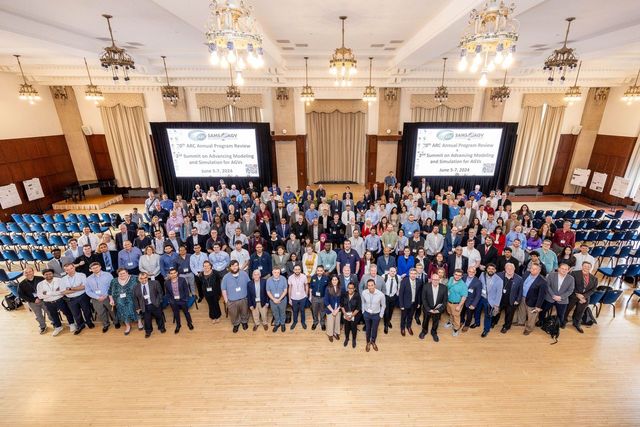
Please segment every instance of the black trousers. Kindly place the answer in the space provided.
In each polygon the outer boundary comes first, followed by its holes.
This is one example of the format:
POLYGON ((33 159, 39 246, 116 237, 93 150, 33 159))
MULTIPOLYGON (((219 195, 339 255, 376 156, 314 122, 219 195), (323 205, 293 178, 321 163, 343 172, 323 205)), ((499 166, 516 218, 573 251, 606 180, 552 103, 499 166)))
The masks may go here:
POLYGON ((146 333, 150 333, 153 331, 152 320, 155 318, 158 329, 163 330, 165 326, 164 316, 160 307, 150 304, 145 304, 145 310, 143 315, 144 323, 144 328, 146 333))
POLYGON ((414 303, 409 307, 402 310, 401 311, 401 330, 404 330, 412 327, 413 317, 414 319, 414 314, 416 310, 416 303, 414 303))
POLYGON ((356 339, 357 333, 357 322, 355 319, 351 321, 344 321, 345 340, 348 340, 351 333, 353 341, 357 340, 356 339))
POLYGON ((551 313, 551 309, 555 306, 558 318, 560 321, 561 326, 565 326, 566 322, 565 320, 567 311, 568 304, 561 304, 557 302, 549 302, 545 300, 542 305, 542 310, 539 317, 540 320, 544 320, 551 313))
POLYGON ((74 324, 74 320, 73 315, 66 302, 63 298, 58 299, 58 300, 50 302, 44 302, 46 308, 48 312, 54 328, 62 327, 61 319, 58 311, 60 311, 64 314, 68 321, 69 325, 74 324))
POLYGON ((203 286, 201 276, 196 274, 194 275, 195 281, 195 283, 197 291, 198 298, 200 299, 204 298, 203 286))
POLYGON ((463 324, 463 326, 469 327, 474 319, 475 315, 475 309, 469 309, 471 308, 465 306, 464 311, 461 315, 461 319, 463 324))
POLYGON ((92 316, 92 308, 90 298, 84 293, 76 297, 69 298, 68 304, 73 316, 75 322, 77 327, 80 328, 84 326, 85 324, 89 325, 93 325, 92 316))
POLYGON ((393 315, 394 309, 396 305, 398 298, 397 296, 389 297, 390 296, 385 296, 386 301, 386 305, 384 315, 384 325, 386 326, 391 323, 390 322, 393 315))
POLYGON ((431 330, 431 334, 437 334, 437 329, 440 321, 441 313, 431 313, 425 310, 424 313, 424 319, 422 325, 422 332, 426 334, 429 332, 429 322, 431 319, 432 325, 431 330))
POLYGON ((581 324, 584 312, 588 306, 588 298, 585 303, 580 303, 578 299, 575 294, 570 296, 565 314, 563 320, 566 325, 569 313, 573 310, 572 323, 579 326, 581 324))
POLYGON ((205 298, 207 302, 209 309, 209 315, 210 319, 217 319, 221 317, 221 311, 219 303, 220 296, 212 294, 205 294, 205 298))
POLYGON ((192 319, 186 301, 175 301, 170 304, 175 318, 176 323, 176 327, 181 327, 181 323, 180 312, 181 310, 183 312, 188 325, 192 325, 192 319))
POLYGON ((513 321, 514 314, 515 314, 518 308, 518 305, 512 305, 510 304, 504 307, 505 317, 505 321, 503 327, 507 330, 511 328, 513 321))

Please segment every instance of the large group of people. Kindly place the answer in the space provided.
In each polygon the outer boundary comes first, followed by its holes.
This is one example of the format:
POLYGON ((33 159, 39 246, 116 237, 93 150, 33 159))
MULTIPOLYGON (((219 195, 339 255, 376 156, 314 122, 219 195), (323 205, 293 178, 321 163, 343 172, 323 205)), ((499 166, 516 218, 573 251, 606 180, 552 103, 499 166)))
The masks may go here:
POLYGON ((87 226, 79 237, 72 238, 64 251, 56 248, 41 278, 28 266, 16 294, 29 305, 43 334, 47 331, 46 317, 52 323, 54 337, 62 333, 64 318, 75 335, 95 326, 94 315, 106 333, 113 324, 127 335, 135 325, 149 337, 155 323, 160 333, 166 333, 165 307, 171 307, 176 333, 180 333, 183 315, 189 329, 195 328, 189 308, 206 299, 210 321, 218 324, 226 311, 234 333, 247 329, 252 318, 253 331, 270 329, 275 333, 298 328, 322 329, 330 342, 340 341, 355 348, 360 324, 366 335, 366 351, 378 350, 378 329, 390 334, 394 311, 400 311, 399 334, 412 336, 414 323, 419 326, 418 337, 439 340, 441 318, 454 337, 478 327, 485 338, 496 326, 503 334, 520 325, 527 336, 554 310, 563 328, 568 321, 582 334, 582 317, 598 281, 592 273, 595 263, 586 245, 577 246, 570 222, 558 228, 549 216, 540 227, 534 227, 533 216, 525 203, 515 211, 506 191, 494 190, 484 193, 478 185, 468 193, 450 186, 435 193, 425 180, 401 186, 392 173, 356 199, 347 186, 343 194, 328 194, 322 185, 293 192, 289 187, 240 188, 222 182, 206 190, 197 185, 187 199, 149 192, 143 213, 134 208, 117 227, 115 237, 109 231, 98 237, 87 226))

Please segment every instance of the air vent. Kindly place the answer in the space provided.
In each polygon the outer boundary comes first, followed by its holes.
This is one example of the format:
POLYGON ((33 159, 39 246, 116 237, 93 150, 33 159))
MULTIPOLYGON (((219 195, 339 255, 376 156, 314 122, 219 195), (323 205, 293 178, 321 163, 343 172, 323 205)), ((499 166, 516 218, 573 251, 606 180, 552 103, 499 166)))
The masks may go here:
POLYGON ((404 42, 404 40, 390 40, 389 43, 392 44, 400 44, 404 42))
POLYGON ((284 39, 279 39, 281 40, 276 40, 277 43, 286 44, 290 43, 290 40, 284 39))
POLYGON ((306 43, 296 43, 295 46, 298 47, 308 47, 308 44, 306 43))
POLYGON ((375 44, 371 44, 370 47, 375 48, 385 47, 383 46, 385 45, 381 43, 377 43, 375 44))

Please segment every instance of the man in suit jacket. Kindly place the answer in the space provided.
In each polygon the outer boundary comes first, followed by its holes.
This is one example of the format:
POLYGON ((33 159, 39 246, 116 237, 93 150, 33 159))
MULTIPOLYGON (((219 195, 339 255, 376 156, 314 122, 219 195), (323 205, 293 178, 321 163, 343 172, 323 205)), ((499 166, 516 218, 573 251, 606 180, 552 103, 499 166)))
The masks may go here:
POLYGON ((204 249, 206 242, 206 237, 208 236, 198 234, 198 229, 194 226, 191 231, 191 235, 187 238, 185 243, 188 254, 192 254, 196 251, 194 249, 195 245, 200 245, 204 249))
POLYGON ((408 332, 410 336, 414 334, 411 328, 414 314, 419 302, 419 282, 417 278, 417 272, 415 268, 411 268, 408 275, 403 278, 400 284, 398 295, 398 301, 401 312, 401 335, 405 337, 405 328, 408 332))
POLYGON ((334 194, 333 197, 332 201, 330 203, 330 215, 332 216, 335 214, 341 215, 343 207, 343 205, 342 201, 338 199, 338 194, 334 194))
POLYGON ((63 267, 66 263, 73 262, 75 259, 68 257, 62 257, 60 249, 56 247, 52 250, 53 258, 47 264, 47 268, 53 271, 53 276, 59 278, 66 275, 63 267))
POLYGON ((194 328, 188 306, 189 292, 190 294, 189 286, 185 278, 179 277, 177 269, 172 266, 169 270, 168 280, 165 281, 167 299, 169 299, 169 305, 171 306, 176 323, 175 334, 179 333, 181 326, 180 311, 183 311, 190 331, 194 328))
POLYGON ((444 204, 440 195, 436 195, 434 203, 432 203, 432 209, 434 210, 436 217, 435 223, 438 224, 444 219, 449 219, 449 208, 447 204, 444 204))
POLYGON ((375 201, 380 200, 382 194, 379 188, 377 183, 374 183, 370 193, 368 202, 370 203, 374 203, 375 201))
POLYGON ((572 318, 572 322, 577 331, 581 333, 585 332, 581 327, 581 323, 585 309, 588 305, 591 296, 598 286, 598 279, 591 273, 592 265, 589 261, 584 261, 581 266, 581 270, 571 271, 575 284, 574 291, 569 297, 569 301, 564 318, 564 323, 566 324, 570 311, 574 309, 572 318))
POLYGON ((267 292, 266 279, 261 278, 260 270, 257 269, 252 272, 252 279, 247 286, 247 300, 250 311, 251 310, 254 322, 253 332, 257 330, 261 323, 265 331, 268 329, 268 323, 267 318, 269 303, 269 298, 267 292))
POLYGON ((429 321, 432 320, 431 334, 434 341, 438 343, 439 339, 437 333, 440 317, 446 307, 448 296, 447 287, 440 284, 440 279, 439 275, 434 273, 430 278, 430 283, 424 284, 423 286, 421 299, 424 316, 422 323, 422 330, 418 338, 424 339, 429 329, 429 321))
POLYGON ((541 263, 532 263, 529 270, 524 274, 523 281, 523 295, 525 299, 525 306, 526 315, 524 335, 529 335, 533 330, 536 324, 539 312, 541 312, 548 286, 546 279, 541 274, 541 263))
POLYGON ((121 251, 124 247, 123 242, 127 240, 133 243, 136 237, 136 232, 127 228, 125 224, 120 224, 118 233, 116 233, 115 239, 117 251, 121 251))
POLYGON ((354 283, 356 287, 356 291, 358 289, 358 285, 359 281, 358 280, 357 275, 352 273, 351 268, 349 264, 345 264, 342 268, 342 273, 338 276, 342 292, 345 293, 347 292, 347 287, 349 283, 354 283))
POLYGON ((552 307, 556 308, 558 318, 559 318, 561 327, 565 328, 565 316, 569 300, 569 296, 573 294, 575 286, 575 280, 573 276, 569 274, 569 266, 564 263, 559 265, 556 272, 549 273, 547 277, 548 285, 543 306, 542 314, 540 316, 543 321, 548 314, 549 316, 552 307))
POLYGON ((497 262, 498 254, 497 250, 493 245, 493 239, 489 236, 485 236, 485 243, 476 248, 480 254, 481 258, 480 262, 481 266, 486 266, 490 264, 496 264, 497 262))
POLYGON ((520 265, 519 260, 512 255, 512 248, 507 246, 504 250, 504 255, 499 256, 496 264, 498 272, 503 272, 507 263, 512 263, 515 267, 516 271, 520 271, 520 265))
POLYGON ((274 224, 280 224, 282 218, 286 219, 284 220, 288 222, 289 216, 289 215, 285 206, 283 202, 279 201, 275 210, 272 216, 274 224))
MULTIPOLYGON (((454 226, 447 232, 444 238, 443 248, 442 251, 445 258, 453 253, 454 249, 458 246, 462 246, 462 237, 459 233, 459 228, 454 226)), ((466 268, 462 269, 466 271, 466 268)))
POLYGON ((462 255, 462 248, 460 245, 456 245, 454 252, 446 258, 447 265, 448 269, 448 277, 453 276, 455 270, 460 269, 466 272, 468 268, 468 258, 462 255))
POLYGON ((165 239, 164 244, 165 247, 168 243, 174 247, 174 252, 178 252, 180 246, 184 244, 180 238, 180 237, 176 235, 175 231, 172 230, 168 232, 168 233, 167 239, 165 239))
POLYGON ((96 254, 97 261, 100 265, 102 270, 114 276, 114 274, 118 267, 118 253, 115 251, 110 251, 105 243, 99 244, 95 256, 96 254))
POLYGON ((480 325, 475 323, 472 326, 471 322, 475 315, 475 311, 479 304, 482 296, 482 283, 476 276, 476 272, 477 270, 475 266, 468 266, 466 276, 462 277, 467 287, 467 298, 465 301, 465 308, 461 318, 464 320, 463 325, 462 332, 468 331, 469 327, 475 328, 480 325))
POLYGON ((291 233, 291 227, 289 226, 286 218, 282 217, 279 221, 278 225, 276 227, 276 233, 279 238, 284 241, 288 240, 291 233))
POLYGON ((152 319, 155 319, 157 326, 161 333, 166 333, 164 318, 161 307, 162 301, 162 292, 161 285, 155 280, 149 280, 147 273, 141 272, 138 276, 138 282, 133 289, 136 311, 143 316, 145 333, 145 338, 149 338, 153 330, 152 319))
MULTIPOLYGON (((523 281, 522 277, 515 273, 516 269, 515 265, 512 263, 507 263, 503 272, 498 273, 498 276, 503 280, 503 291, 500 306, 505 313, 505 321, 500 333, 504 334, 511 328, 514 315, 522 298, 523 286, 523 281)), ((494 324, 497 324, 499 320, 499 314, 494 320, 494 324)))

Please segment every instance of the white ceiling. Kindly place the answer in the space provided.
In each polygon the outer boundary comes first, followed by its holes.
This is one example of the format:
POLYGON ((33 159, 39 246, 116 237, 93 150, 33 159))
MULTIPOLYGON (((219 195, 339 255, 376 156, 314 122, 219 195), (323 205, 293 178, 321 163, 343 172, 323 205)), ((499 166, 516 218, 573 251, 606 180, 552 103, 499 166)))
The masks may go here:
MULTIPOLYGON (((247 0, 253 7, 264 36, 267 58, 265 70, 246 72, 247 85, 261 86, 272 85, 301 86, 304 78, 304 56, 310 56, 310 83, 315 86, 332 86, 332 81, 328 71, 328 57, 340 43, 340 15, 346 15, 346 45, 354 50, 359 61, 360 72, 354 86, 367 85, 367 57, 374 56, 374 86, 391 85, 409 87, 433 87, 439 84, 442 56, 448 56, 447 85, 464 87, 474 86, 478 77, 456 71, 458 41, 465 27, 471 9, 482 6, 482 0, 322 0, 247 0)), ((97 83, 111 84, 110 75, 99 68, 98 57, 109 36, 102 13, 113 14, 112 24, 117 44, 126 48, 135 60, 137 69, 131 75, 133 85, 157 85, 163 80, 160 55, 166 55, 170 75, 175 85, 221 86, 227 84, 227 72, 210 66, 203 36, 208 14, 209 0, 0 0, 0 71, 18 72, 13 54, 23 54, 23 66, 29 79, 45 84, 83 84, 86 80, 82 58, 86 56, 97 83)), ((624 85, 634 78, 640 63, 640 10, 637 0, 516 0, 516 14, 520 24, 520 37, 515 65, 509 75, 510 84, 517 86, 546 86, 546 77, 542 70, 544 59, 563 42, 566 16, 575 16, 569 42, 584 62, 579 82, 584 86, 624 85)), ((501 71, 496 71, 491 77, 495 83, 502 80, 501 71)))

